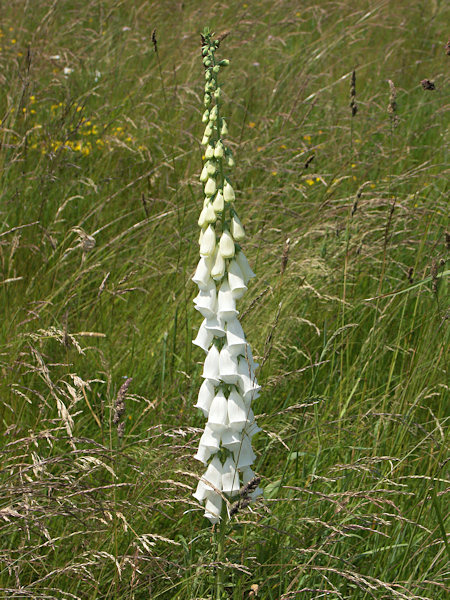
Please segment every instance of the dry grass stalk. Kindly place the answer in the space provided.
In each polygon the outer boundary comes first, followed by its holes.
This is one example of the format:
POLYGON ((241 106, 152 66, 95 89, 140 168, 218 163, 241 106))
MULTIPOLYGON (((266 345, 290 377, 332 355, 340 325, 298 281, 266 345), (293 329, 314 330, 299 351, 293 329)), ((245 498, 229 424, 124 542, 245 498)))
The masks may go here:
POLYGON ((397 100, 396 102, 397 95, 397 91, 395 85, 392 80, 387 80, 390 88, 390 94, 389 101, 387 109, 388 114, 390 115, 391 121, 394 126, 398 123, 397 108, 397 100))
POLYGON ((125 404, 125 400, 126 394, 130 385, 132 381, 132 378, 128 378, 119 389, 114 405, 113 424, 117 427, 118 437, 122 439, 124 432, 125 422, 121 420, 126 408, 125 404))
POLYGON ((248 483, 241 487, 239 491, 239 499, 231 505, 230 513, 230 517, 235 515, 241 510, 245 508, 250 504, 251 500, 250 495, 255 491, 258 486, 260 482, 260 477, 253 477, 248 483))
POLYGON ((356 72, 354 68, 352 72, 350 91, 350 105, 352 117, 355 117, 358 111, 358 107, 356 101, 356 72))

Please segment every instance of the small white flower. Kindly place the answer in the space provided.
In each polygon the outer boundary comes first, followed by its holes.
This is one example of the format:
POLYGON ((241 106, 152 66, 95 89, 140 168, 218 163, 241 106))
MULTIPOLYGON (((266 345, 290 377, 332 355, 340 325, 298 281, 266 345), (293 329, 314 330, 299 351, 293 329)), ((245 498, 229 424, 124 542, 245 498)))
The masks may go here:
POLYGON ((245 352, 247 344, 244 332, 242 327, 238 319, 234 318, 229 320, 226 325, 226 329, 227 343, 229 349, 232 354, 236 356, 245 352))
POLYGON ((206 320, 206 328, 216 337, 223 337, 226 335, 225 326, 225 321, 216 315, 206 320))
POLYGON ((213 399, 215 395, 215 389, 213 384, 209 379, 205 379, 200 387, 197 402, 194 406, 201 409, 206 417, 208 416, 210 407, 213 399))
POLYGON ((222 483, 222 491, 226 494, 228 494, 232 496, 238 493, 240 488, 239 479, 239 473, 236 468, 236 465, 234 461, 231 457, 228 457, 225 462, 223 466, 222 483))
POLYGON ((203 368, 202 377, 209 380, 213 383, 217 384, 220 382, 219 373, 219 351, 213 343, 205 359, 203 368))
POLYGON ((233 452, 236 463, 239 469, 252 465, 256 457, 255 453, 253 451, 250 440, 247 435, 244 434, 242 437, 242 441, 241 445, 238 449, 233 452))
POLYGON ((238 371, 238 362, 237 357, 231 354, 230 350, 226 344, 221 350, 219 356, 219 376, 220 380, 226 383, 233 384, 238 382, 240 375, 238 371))
POLYGON ((248 262, 246 257, 242 251, 241 251, 236 254, 236 261, 240 268, 243 275, 245 284, 247 284, 250 278, 255 277, 255 273, 252 270, 248 262))
POLYGON ((238 315, 238 311, 236 309, 236 302, 227 280, 224 280, 221 285, 217 296, 218 300, 218 308, 217 313, 218 317, 226 321, 234 318, 238 315))
POLYGON ((213 340, 214 335, 207 329, 206 324, 206 319, 204 319, 201 324, 198 332, 196 338, 192 342, 193 344, 198 346, 207 352, 213 340))
POLYGON ((217 296, 216 287, 214 282, 211 278, 206 286, 200 289, 198 294, 193 300, 196 310, 200 312, 205 318, 210 318, 216 315, 217 305, 217 296))
POLYGON ((228 425, 228 404, 226 399, 222 390, 220 389, 212 401, 209 411, 208 420, 208 425, 212 431, 221 432, 227 429, 228 425))
POLYGON ((233 296, 237 299, 243 295, 247 289, 242 272, 236 260, 234 258, 230 263, 228 269, 228 279, 230 287, 233 293, 233 296))
POLYGON ((224 276, 225 270, 225 261, 222 255, 219 251, 217 251, 215 257, 215 261, 213 267, 211 271, 211 277, 215 280, 220 280, 224 276))
POLYGON ((229 395, 228 400, 228 416, 230 428, 235 431, 242 431, 247 423, 248 411, 246 407, 243 399, 238 392, 234 389, 229 395))
POLYGON ((212 265, 212 261, 211 257, 201 257, 198 263, 196 270, 192 279, 197 286, 204 289, 210 284, 210 277, 212 265))
POLYGON ((70 75, 73 71, 73 69, 69 67, 64 67, 63 72, 65 76, 70 75))

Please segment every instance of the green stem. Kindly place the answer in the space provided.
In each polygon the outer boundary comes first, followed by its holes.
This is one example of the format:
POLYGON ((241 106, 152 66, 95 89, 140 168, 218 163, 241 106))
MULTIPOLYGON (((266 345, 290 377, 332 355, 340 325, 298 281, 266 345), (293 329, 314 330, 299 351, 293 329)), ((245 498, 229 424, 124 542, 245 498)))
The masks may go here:
POLYGON ((224 597, 224 569, 222 564, 224 556, 224 549, 225 535, 228 518, 227 508, 224 502, 222 506, 221 514, 217 536, 216 567, 216 600, 222 600, 224 597))

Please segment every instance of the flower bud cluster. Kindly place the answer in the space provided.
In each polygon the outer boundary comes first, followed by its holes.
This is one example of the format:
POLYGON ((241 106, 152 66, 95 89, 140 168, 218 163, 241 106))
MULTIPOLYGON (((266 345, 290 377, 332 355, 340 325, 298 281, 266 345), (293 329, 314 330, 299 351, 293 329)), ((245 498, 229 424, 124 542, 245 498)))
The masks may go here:
MULTIPOLYGON (((253 451, 251 442, 253 435, 259 431, 251 405, 253 399, 258 397, 260 389, 254 374, 258 364, 254 362, 251 349, 238 318, 236 302, 246 292, 248 282, 254 274, 239 244, 245 239, 245 231, 234 209, 235 193, 224 169, 234 165, 232 154, 222 141, 228 131, 226 122, 220 113, 221 89, 216 78, 221 68, 229 65, 227 60, 217 62, 215 57, 218 44, 209 34, 204 38, 203 59, 205 70, 205 87, 204 104, 206 108, 202 120, 206 125, 202 141, 205 148, 204 164, 200 177, 204 187, 204 201, 198 224, 201 229, 199 240, 200 258, 193 279, 200 291, 194 300, 195 308, 204 316, 194 343, 206 352, 202 375, 204 380, 200 388, 196 405, 203 413, 207 421, 195 458, 207 466, 194 494, 197 501, 205 503, 205 516, 213 523, 217 523, 221 516, 223 496, 233 497, 239 493, 240 487, 253 479, 254 473, 251 467, 256 457, 253 451)), ((261 494, 262 489, 252 491, 252 499, 261 494)))

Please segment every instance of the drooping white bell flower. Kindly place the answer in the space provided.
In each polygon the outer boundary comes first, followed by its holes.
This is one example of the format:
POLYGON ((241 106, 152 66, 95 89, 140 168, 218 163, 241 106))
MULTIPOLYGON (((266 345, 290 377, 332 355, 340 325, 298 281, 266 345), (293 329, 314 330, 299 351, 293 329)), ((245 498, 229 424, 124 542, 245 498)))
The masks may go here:
POLYGON ((205 379, 200 387, 197 402, 194 406, 201 409, 205 417, 208 417, 210 407, 213 399, 215 395, 215 388, 211 380, 205 379))
POLYGON ((208 449, 211 454, 215 453, 219 450, 220 444, 220 432, 214 430, 207 424, 200 440, 199 445, 204 447, 208 449))
POLYGON ((206 320, 206 329, 210 331, 215 337, 223 337, 226 335, 225 326, 225 322, 220 317, 215 316, 206 320))
POLYGON ((249 466, 253 463, 256 458, 256 456, 252 448, 250 440, 247 435, 244 434, 242 437, 242 442, 240 448, 239 448, 233 452, 235 461, 239 469, 249 466))
POLYGON ((200 461, 201 462, 206 465, 212 453, 211 452, 206 446, 200 445, 199 445, 197 452, 194 456, 195 459, 200 461))
POLYGON ((247 288, 242 272, 236 260, 232 259, 228 267, 228 279, 230 287, 233 293, 233 296, 237 299, 241 297, 245 292, 247 288))
POLYGON ((255 376, 245 358, 240 357, 238 361, 238 370, 239 374, 238 385, 244 400, 244 401, 256 399, 259 395, 259 392, 261 388, 258 384, 255 376))
POLYGON ((202 377, 211 381, 218 384, 220 380, 219 375, 219 351, 213 343, 205 359, 203 368, 202 377))
POLYGON ((206 501, 205 505, 205 509, 204 516, 209 519, 212 524, 219 523, 222 506, 222 499, 220 495, 214 492, 208 492, 206 501))
POLYGON ((217 251, 215 255, 215 259, 214 264, 211 271, 211 277, 215 280, 220 280, 224 276, 226 264, 225 265, 225 260, 220 252, 221 251, 217 251))
POLYGON ((222 446, 232 452, 239 449, 241 445, 242 441, 242 433, 235 431, 231 429, 231 428, 221 433, 221 442, 222 446))
POLYGON ((250 278, 255 277, 255 273, 252 270, 245 255, 241 250, 236 255, 236 260, 240 268, 243 275, 245 284, 247 284, 250 278))
POLYGON ((195 346, 196 345, 201 348, 206 352, 207 352, 213 340, 214 336, 211 331, 207 329, 206 325, 208 320, 204 319, 201 324, 196 337, 192 342, 195 346))
POLYGON ((215 456, 210 463, 204 474, 202 478, 206 486, 209 491, 214 491, 214 488, 221 491, 222 487, 222 481, 223 467, 221 462, 218 456, 215 456))
POLYGON ((240 487, 239 480, 239 473, 236 468, 236 465, 234 461, 230 456, 225 461, 223 466, 222 483, 222 489, 223 493, 231 496, 236 495, 239 491, 240 487))
POLYGON ((224 230, 221 236, 219 244, 219 250, 224 258, 232 258, 235 254, 235 246, 233 238, 228 230, 224 230))
POLYGON ((205 318, 210 318, 216 315, 218 305, 217 300, 217 294, 216 287, 214 282, 211 278, 210 280, 203 288, 199 290, 199 294, 194 298, 194 303, 196 310, 200 312, 205 318))
POLYGON ((219 390, 216 395, 212 401, 209 411, 208 419, 208 423, 207 423, 211 430, 218 432, 221 432, 227 429, 228 423, 228 403, 226 398, 222 390, 219 390))
POLYGON ((226 325, 226 329, 227 343, 230 353, 236 356, 240 354, 244 354, 247 347, 247 343, 244 332, 240 323, 238 319, 234 318, 227 321, 226 325))
POLYGON ((216 236, 215 231, 211 224, 206 228, 201 237, 200 244, 200 256, 213 256, 216 246, 216 236))
POLYGON ((212 265, 212 261, 211 257, 201 257, 198 263, 196 270, 192 279, 197 285, 200 289, 205 289, 209 285, 211 280, 210 277, 212 265))
POLYGON ((225 345, 221 350, 219 356, 219 377, 221 381, 232 384, 237 382, 240 376, 238 370, 238 362, 236 356, 232 355, 227 345, 225 345))
POLYGON ((222 319, 226 321, 234 318, 238 315, 238 311, 236 309, 236 303, 229 285, 227 280, 224 280, 221 285, 217 296, 218 300, 217 309, 217 315, 222 319))
POLYGON ((241 222, 236 213, 234 213, 232 217, 230 229, 231 229, 231 234, 234 240, 238 242, 243 241, 246 237, 244 229, 241 222))
POLYGON ((224 200, 227 202, 233 202, 235 199, 235 194, 233 189, 229 182, 227 181, 224 186, 224 200))
POLYGON ((248 411, 242 397, 234 388, 230 393, 228 399, 228 419, 230 427, 233 431, 242 431, 248 422, 248 411))

